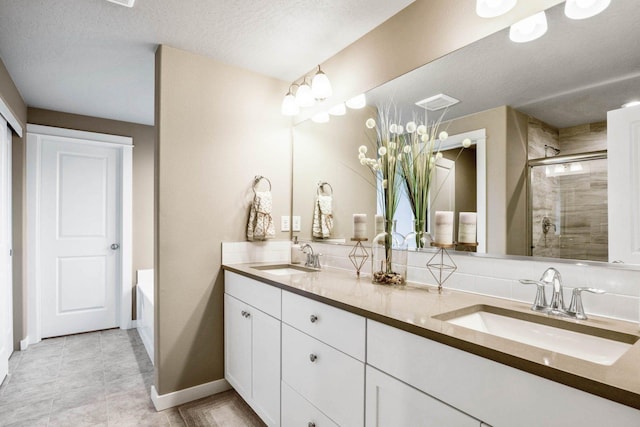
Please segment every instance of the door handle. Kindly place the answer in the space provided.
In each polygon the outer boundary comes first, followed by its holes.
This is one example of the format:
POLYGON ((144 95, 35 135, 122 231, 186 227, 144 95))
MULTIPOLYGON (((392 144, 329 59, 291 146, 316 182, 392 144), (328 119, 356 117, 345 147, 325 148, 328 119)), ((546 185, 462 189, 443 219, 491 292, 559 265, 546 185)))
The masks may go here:
POLYGON ((113 250, 118 250, 120 247, 120 245, 116 243, 112 243, 114 244, 111 244, 110 248, 113 250))

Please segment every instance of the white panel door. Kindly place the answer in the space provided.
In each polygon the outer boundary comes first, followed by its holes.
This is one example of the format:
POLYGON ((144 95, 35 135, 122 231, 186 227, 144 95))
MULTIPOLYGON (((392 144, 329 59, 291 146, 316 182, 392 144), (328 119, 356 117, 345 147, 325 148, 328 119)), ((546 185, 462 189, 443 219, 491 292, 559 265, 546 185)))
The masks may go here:
POLYGON ((118 326, 117 309, 119 242, 119 211, 117 193, 121 158, 119 149, 88 143, 78 143, 66 138, 42 136, 41 143, 40 188, 40 255, 38 272, 42 291, 42 338, 109 328, 118 326))
POLYGON ((0 115, 0 385, 8 373, 8 360, 13 350, 12 270, 11 261, 12 240, 11 213, 11 133, 5 120, 0 115))
POLYGON ((640 264, 640 106, 636 106, 607 112, 608 179, 609 257, 609 262, 622 262, 632 264, 640 264))
POLYGON ((428 226, 429 232, 433 234, 432 224, 434 224, 436 211, 455 211, 455 162, 448 159, 442 158, 437 160, 430 191, 429 216, 429 221, 428 226))

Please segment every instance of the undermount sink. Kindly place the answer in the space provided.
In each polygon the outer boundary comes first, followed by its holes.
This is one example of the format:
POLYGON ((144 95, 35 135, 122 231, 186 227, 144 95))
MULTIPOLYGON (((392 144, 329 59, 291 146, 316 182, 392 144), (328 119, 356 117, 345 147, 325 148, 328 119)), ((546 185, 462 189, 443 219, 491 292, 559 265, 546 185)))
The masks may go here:
POLYGON ((533 314, 484 305, 475 305, 464 309, 442 314, 434 317, 452 324, 551 351, 603 365, 612 365, 640 338, 633 335, 602 329, 549 317, 538 316, 533 314))
POLYGON ((280 264, 276 265, 256 266, 251 268, 253 268, 270 274, 282 276, 289 275, 301 274, 313 272, 317 272, 318 270, 301 266, 290 264, 280 264))

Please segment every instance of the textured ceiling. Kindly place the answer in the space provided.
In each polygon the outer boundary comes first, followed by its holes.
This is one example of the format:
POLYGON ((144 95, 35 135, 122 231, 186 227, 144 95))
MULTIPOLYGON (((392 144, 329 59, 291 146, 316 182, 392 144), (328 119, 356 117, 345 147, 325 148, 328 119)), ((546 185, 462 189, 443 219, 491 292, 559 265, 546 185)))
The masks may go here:
POLYGON ((102 0, 0 0, 0 55, 28 106, 153 125, 154 53, 159 43, 206 55, 222 62, 291 82, 332 56, 410 4, 415 0, 217 0, 137 0, 131 9, 102 0))
POLYGON ((606 113, 633 99, 640 99, 640 33, 638 0, 615 0, 605 12, 593 18, 577 21, 566 18, 563 13, 564 3, 547 10, 549 31, 542 38, 526 44, 512 43, 508 37, 508 28, 407 74, 368 93, 368 99, 373 105, 391 100, 401 107, 403 118, 408 119, 419 110, 413 104, 417 101, 439 93, 445 93, 462 101, 447 111, 445 118, 451 119, 503 105, 509 105, 559 128, 606 120, 606 113))

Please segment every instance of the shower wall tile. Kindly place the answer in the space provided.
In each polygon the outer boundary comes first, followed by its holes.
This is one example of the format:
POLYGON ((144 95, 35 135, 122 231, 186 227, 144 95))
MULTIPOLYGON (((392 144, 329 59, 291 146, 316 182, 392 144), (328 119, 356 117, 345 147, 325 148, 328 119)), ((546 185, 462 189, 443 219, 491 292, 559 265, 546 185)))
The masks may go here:
POLYGON ((562 150, 560 154, 572 154, 589 152, 603 150, 607 150, 607 129, 606 122, 600 122, 576 126, 559 130, 559 148, 562 150))

